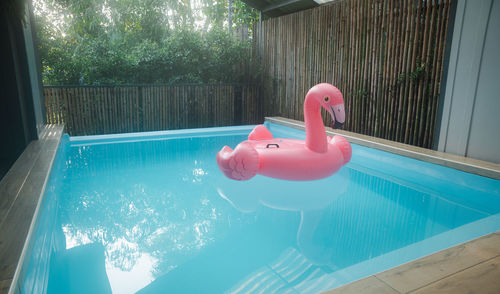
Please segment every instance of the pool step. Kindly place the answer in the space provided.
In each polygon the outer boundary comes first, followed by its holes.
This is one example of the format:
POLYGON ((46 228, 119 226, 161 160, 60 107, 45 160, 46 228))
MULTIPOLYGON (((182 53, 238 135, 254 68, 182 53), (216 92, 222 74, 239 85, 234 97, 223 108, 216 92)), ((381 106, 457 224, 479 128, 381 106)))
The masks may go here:
POLYGON ((111 293, 111 287, 106 273, 105 262, 105 249, 102 244, 92 243, 79 246, 57 253, 51 266, 51 275, 48 286, 47 293, 104 293, 102 294, 111 293))
POLYGON ((226 292, 231 293, 299 293, 298 289, 304 288, 305 284, 309 288, 316 288, 316 284, 310 282, 315 280, 323 283, 320 278, 328 274, 323 268, 312 263, 295 248, 288 248, 278 257, 276 261, 261 268, 247 276, 242 281, 226 292))

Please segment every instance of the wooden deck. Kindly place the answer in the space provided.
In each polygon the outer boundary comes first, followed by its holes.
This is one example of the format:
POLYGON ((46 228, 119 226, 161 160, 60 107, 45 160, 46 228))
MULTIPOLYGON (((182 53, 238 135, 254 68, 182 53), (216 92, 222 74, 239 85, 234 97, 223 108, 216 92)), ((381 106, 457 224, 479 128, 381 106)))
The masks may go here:
MULTIPOLYGON (((32 141, 0 182, 0 293, 8 293, 15 275, 19 275, 17 267, 19 261, 29 249, 30 242, 26 242, 28 236, 33 228, 33 217, 38 210, 39 204, 58 146, 63 130, 63 126, 47 125, 41 134, 39 140, 32 141)), ((19 289, 13 286, 12 293, 18 293, 19 289)))
POLYGON ((422 258, 389 270, 371 276, 324 293, 327 294, 374 293, 381 294, 392 294, 413 293, 417 294, 432 293, 448 293, 452 294, 485 293, 500 294, 500 231, 422 258))

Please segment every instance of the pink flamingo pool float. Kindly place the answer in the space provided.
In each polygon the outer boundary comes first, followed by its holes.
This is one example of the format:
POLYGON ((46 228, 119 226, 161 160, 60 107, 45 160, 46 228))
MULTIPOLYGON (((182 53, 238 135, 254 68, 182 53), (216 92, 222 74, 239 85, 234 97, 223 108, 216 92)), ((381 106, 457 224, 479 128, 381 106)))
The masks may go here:
POLYGON ((304 106, 304 116, 306 132, 306 140, 274 138, 264 125, 259 125, 255 127, 246 140, 237 145, 235 149, 225 146, 219 151, 216 158, 219 169, 229 178, 236 180, 249 180, 257 174, 279 179, 298 181, 314 180, 327 177, 335 173, 350 160, 352 152, 350 144, 344 137, 337 135, 332 138, 327 136, 321 115, 321 107, 325 108, 332 117, 333 121, 333 128, 341 127, 345 120, 344 100, 340 91, 335 87, 326 83, 322 83, 311 88, 306 95, 304 106))

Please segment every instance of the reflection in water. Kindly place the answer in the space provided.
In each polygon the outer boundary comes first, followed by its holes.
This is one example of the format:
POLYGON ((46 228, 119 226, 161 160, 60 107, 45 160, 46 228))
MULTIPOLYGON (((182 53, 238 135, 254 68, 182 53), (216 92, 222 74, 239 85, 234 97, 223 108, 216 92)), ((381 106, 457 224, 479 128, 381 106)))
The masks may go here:
POLYGON ((130 270, 124 270, 121 268, 113 266, 111 263, 106 263, 106 273, 110 283, 111 287, 113 293, 135 293, 147 285, 155 279, 152 273, 155 266, 158 260, 147 253, 143 253, 138 256, 130 270))
MULTIPOLYGON (((373 173, 377 162, 365 162, 372 169, 365 171, 354 165, 349 165, 330 178, 308 182, 290 182, 258 176, 247 182, 232 181, 221 175, 215 163, 215 155, 222 145, 235 146, 245 136, 223 136, 98 145, 74 146, 69 149, 61 183, 52 188, 58 204, 54 231, 45 234, 63 235, 56 238, 45 236, 43 240, 58 240, 46 248, 56 248, 51 257, 48 293, 77 293, 99 274, 104 280, 94 292, 132 293, 199 292, 252 292, 293 291, 303 293, 317 292, 345 282, 354 277, 341 271, 411 244, 490 215, 484 208, 484 204, 461 204, 456 196, 466 194, 493 200, 487 209, 498 212, 500 205, 490 193, 456 185, 452 194, 445 188, 422 187, 402 180, 389 180, 386 175, 373 173)), ((424 183, 429 180, 420 175, 419 182, 424 183)))
POLYGON ((252 181, 240 182, 232 180, 222 177, 218 182, 218 192, 220 196, 228 201, 238 210, 247 213, 252 213, 256 211, 260 205, 279 210, 292 211, 300 212, 301 219, 297 234, 297 243, 298 247, 304 256, 312 263, 318 265, 327 265, 328 261, 325 257, 329 255, 325 250, 336 250, 331 247, 318 247, 317 243, 313 242, 313 236, 320 222, 322 211, 344 194, 347 190, 350 182, 350 169, 346 168, 342 168, 334 175, 325 179, 315 181, 299 182, 277 180, 266 177, 258 177, 252 181))
POLYGON ((343 273, 335 274, 335 272, 436 235, 469 222, 488 216, 488 213, 465 207, 442 198, 442 194, 424 192, 414 185, 394 182, 356 170, 349 166, 340 170, 336 175, 321 181, 291 183, 260 177, 253 184, 249 182, 220 181, 219 195, 228 201, 239 211, 250 213, 258 210, 260 206, 268 207, 278 210, 300 211, 301 221, 297 234, 297 244, 289 248, 281 255, 256 271, 251 273, 232 288, 230 292, 247 293, 263 289, 274 291, 292 288, 301 293, 317 293, 351 281, 356 278, 343 273))
POLYGON ((84 146, 71 149, 66 163, 68 176, 64 184, 65 197, 60 197, 60 217, 66 239, 66 249, 93 243, 103 244, 105 249, 106 269, 113 291, 119 293, 132 293, 147 285, 155 277, 166 274, 191 258, 216 239, 224 236, 228 228, 224 228, 225 221, 234 221, 237 227, 245 224, 245 220, 239 218, 239 213, 228 213, 229 205, 225 205, 225 200, 210 196, 215 190, 203 180, 209 175, 206 161, 212 161, 209 157, 199 155, 206 152, 207 140, 186 139, 178 141, 141 142, 133 144, 127 144, 130 148, 123 149, 123 144, 84 146), (143 272, 143 279, 127 279, 127 288, 119 280, 137 271, 143 272))

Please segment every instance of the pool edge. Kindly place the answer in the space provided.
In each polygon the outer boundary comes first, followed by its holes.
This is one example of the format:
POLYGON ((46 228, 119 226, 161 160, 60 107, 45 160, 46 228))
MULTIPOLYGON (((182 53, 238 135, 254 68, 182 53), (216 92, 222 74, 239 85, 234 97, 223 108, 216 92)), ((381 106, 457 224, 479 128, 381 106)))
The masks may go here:
MULTIPOLYGON (((2 289, 0 289, 0 293, 21 293, 18 284, 19 280, 22 276, 23 265, 26 255, 30 248, 33 232, 37 224, 38 215, 46 186, 61 139, 64 129, 64 125, 53 125, 47 124, 39 135, 39 139, 32 141, 14 164, 8 173, 13 173, 16 177, 23 176, 24 180, 15 184, 17 192, 8 210, 5 214, 4 220, 1 224, 1 228, 5 229, 4 234, 0 234, 0 241, 12 239, 18 239, 18 243, 14 244, 4 241, 1 247, 2 265, 6 267, 0 273, 0 281, 4 284, 2 289), (33 162, 29 167, 23 166, 17 162, 33 162), (26 218, 19 222, 19 216, 26 218), (23 214, 15 214, 21 211, 23 214), (3 264, 6 260, 7 264, 3 264)), ((11 185, 12 183, 2 180, 2 185, 11 185)))
MULTIPOLYGON (((383 139, 342 130, 336 130, 326 127, 327 135, 343 135, 349 142, 364 146, 381 150, 408 157, 440 165, 452 168, 466 172, 498 180, 500 180, 500 164, 460 156, 437 151, 383 139)), ((304 122, 296 120, 280 117, 266 117, 265 121, 301 130, 305 130, 304 122)))
POLYGON ((449 293, 473 293, 466 290, 480 293, 495 293, 490 290, 500 291, 500 284, 488 284, 491 279, 491 271, 495 277, 500 270, 492 270, 488 267, 489 263, 500 262, 500 231, 495 232, 488 234, 417 259, 389 269, 360 279, 333 289, 322 292, 324 294, 375 293, 395 294, 412 293, 434 293, 444 286, 449 293), (480 276, 478 285, 463 285, 462 279, 469 277, 477 278, 478 273, 480 276), (412 279, 408 276, 414 276, 419 278, 412 279), (435 274, 436 268, 439 273, 435 274), (486 275, 489 270, 490 276, 486 275))

